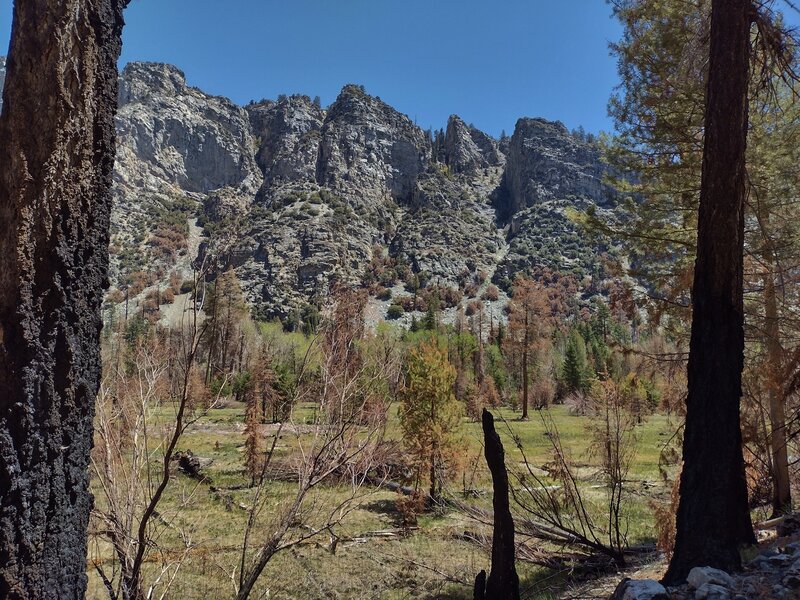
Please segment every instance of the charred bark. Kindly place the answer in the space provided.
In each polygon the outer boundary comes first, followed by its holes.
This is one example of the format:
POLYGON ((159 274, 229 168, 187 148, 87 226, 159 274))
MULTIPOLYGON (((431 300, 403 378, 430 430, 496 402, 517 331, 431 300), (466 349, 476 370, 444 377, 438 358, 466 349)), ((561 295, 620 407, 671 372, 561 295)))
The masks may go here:
POLYGON ((749 513, 740 424, 740 406, 744 346, 743 259, 745 181, 745 155, 748 118, 748 84, 750 64, 750 31, 754 8, 749 0, 712 0, 709 73, 706 92, 705 133, 694 282, 692 292, 693 312, 688 371, 687 411, 683 450, 684 465, 681 480, 675 548, 665 580, 668 584, 684 581, 690 569, 696 566, 711 566, 730 571, 741 568, 740 547, 755 542, 749 513))
POLYGON ((86 586, 87 525, 92 499, 88 489, 88 463, 92 440, 92 422, 101 369, 99 346, 101 301, 107 282, 110 193, 114 155, 114 118, 117 102, 117 62, 121 47, 124 0, 77 0, 73 2, 19 0, 15 1, 0 128, 0 597, 12 599, 83 598, 86 586))
POLYGON ((481 570, 476 577, 473 590, 473 600, 485 600, 486 596, 486 574, 485 570, 481 570))
POLYGON ((487 600, 516 600, 520 599, 519 580, 515 565, 515 538, 513 518, 510 509, 508 476, 504 460, 504 448, 494 426, 494 419, 491 413, 484 408, 482 416, 482 423, 484 435, 484 451, 486 460, 492 476, 493 486, 493 528, 491 570, 487 579, 483 571, 476 577, 474 594, 475 598, 481 598, 487 600), (485 584, 485 591, 481 588, 485 584))

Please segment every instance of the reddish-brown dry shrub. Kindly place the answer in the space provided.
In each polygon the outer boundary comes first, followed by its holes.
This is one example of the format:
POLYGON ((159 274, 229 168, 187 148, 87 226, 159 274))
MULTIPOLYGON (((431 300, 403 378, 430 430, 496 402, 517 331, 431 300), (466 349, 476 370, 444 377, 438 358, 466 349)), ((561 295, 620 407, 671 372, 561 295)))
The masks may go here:
POLYGON ((671 558, 675 543, 676 525, 675 520, 679 497, 679 493, 680 473, 678 473, 673 482, 669 500, 665 502, 656 500, 650 500, 648 504, 653 513, 656 533, 656 545, 665 555, 667 561, 671 558))
POLYGON ((498 288, 494 285, 490 284, 486 289, 482 297, 484 300, 495 301, 499 300, 499 292, 498 288))
POLYGON ((395 502, 396 507, 400 515, 401 527, 407 535, 410 529, 417 526, 417 517, 424 512, 426 503, 426 496, 422 493, 418 491, 410 495, 401 495, 395 502))

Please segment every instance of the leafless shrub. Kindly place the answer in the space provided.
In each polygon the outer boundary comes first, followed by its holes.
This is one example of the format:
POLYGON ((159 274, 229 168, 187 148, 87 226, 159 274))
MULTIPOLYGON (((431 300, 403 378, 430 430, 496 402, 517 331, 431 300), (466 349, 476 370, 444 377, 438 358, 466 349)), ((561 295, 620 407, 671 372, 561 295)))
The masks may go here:
POLYGON ((593 514, 588 504, 571 461, 563 449, 558 430, 551 418, 544 410, 540 414, 552 452, 552 459, 548 472, 550 479, 544 477, 529 463, 518 437, 515 441, 524 458, 524 471, 512 471, 512 497, 519 509, 516 525, 521 534, 568 549, 571 553, 584 554, 580 559, 589 560, 593 554, 608 557, 618 566, 624 566, 624 526, 619 509, 620 494, 616 484, 611 484, 607 512, 603 519, 607 522, 601 525, 593 514))
POLYGON ((318 381, 306 381, 298 389, 298 394, 307 393, 309 385, 317 399, 312 422, 303 429, 290 421, 281 424, 266 451, 262 469, 254 490, 241 550, 237 577, 234 570, 231 577, 238 600, 248 599, 263 571, 276 554, 323 534, 329 534, 330 550, 334 553, 338 538, 334 528, 372 491, 365 487, 376 467, 386 417, 385 405, 379 400, 385 384, 383 373, 373 368, 360 356, 359 345, 363 337, 363 298, 344 294, 333 317, 313 342, 322 356, 318 381), (267 498, 268 474, 277 441, 282 433, 294 437, 294 451, 291 462, 297 477, 297 486, 293 494, 277 507, 267 498), (347 491, 335 500, 313 492, 325 482, 347 491))
POLYGON ((556 385, 550 377, 538 378, 531 386, 531 399, 533 406, 538 409, 545 408, 551 405, 555 399, 556 393, 556 385))
POLYGON ((201 334, 195 309, 186 325, 176 332, 158 332, 135 339, 125 353, 120 344, 116 346, 116 356, 110 357, 98 397, 95 427, 95 447, 92 454, 93 488, 97 500, 92 512, 90 533, 95 541, 106 540, 112 545, 114 558, 110 565, 100 560, 92 560, 93 565, 113 600, 136 600, 165 597, 178 572, 194 546, 192 533, 197 525, 185 523, 179 515, 191 501, 199 483, 193 483, 184 489, 177 507, 163 514, 157 509, 171 480, 171 465, 177 444, 188 427, 198 418, 192 396, 195 360, 201 334), (159 540, 168 529, 181 539, 181 552, 157 552, 159 540), (158 555, 160 571, 147 585, 143 578, 143 565, 150 555, 158 555))
POLYGON ((574 391, 567 396, 564 400, 564 405, 568 407, 570 414, 576 416, 585 416, 590 413, 592 406, 589 396, 580 391, 574 391))
MULTIPOLYGON (((593 401, 599 405, 595 409, 600 417, 590 431, 594 453, 600 457, 600 473, 605 489, 605 499, 602 510, 598 510, 596 501, 588 497, 589 489, 580 482, 575 466, 561 442, 558 429, 546 409, 538 412, 551 448, 551 460, 540 468, 530 464, 521 440, 508 428, 511 439, 523 456, 521 468, 509 467, 510 488, 514 509, 515 530, 520 540, 517 550, 518 557, 549 568, 601 568, 625 566, 627 520, 623 511, 625 492, 624 484, 633 456, 634 443, 633 428, 634 419, 626 413, 624 402, 615 384, 608 382, 593 392, 593 401)), ((491 515, 474 506, 461 503, 461 508, 481 522, 491 524, 491 515)))

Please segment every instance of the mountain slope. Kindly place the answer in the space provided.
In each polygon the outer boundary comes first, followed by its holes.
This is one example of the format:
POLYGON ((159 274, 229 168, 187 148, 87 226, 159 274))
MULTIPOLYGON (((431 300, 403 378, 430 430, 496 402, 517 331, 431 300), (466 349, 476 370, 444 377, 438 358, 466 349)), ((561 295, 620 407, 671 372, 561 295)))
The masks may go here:
POLYGON ((112 221, 112 284, 135 295, 148 286, 189 277, 195 258, 189 233, 203 226, 202 258, 214 260, 218 269, 235 268, 249 304, 257 316, 287 318, 311 303, 321 303, 336 285, 367 285, 374 295, 387 288, 435 287, 447 307, 468 299, 489 274, 507 292, 517 272, 535 272, 544 267, 582 277, 597 276, 598 256, 614 250, 608 240, 588 238, 571 219, 572 212, 590 207, 614 220, 615 192, 603 182, 606 171, 595 143, 570 133, 560 122, 521 118, 512 137, 499 142, 454 115, 435 136, 359 86, 347 85, 327 110, 305 96, 283 96, 242 107, 187 85, 182 71, 167 64, 131 63, 121 73, 118 151, 114 183, 115 206, 112 221))

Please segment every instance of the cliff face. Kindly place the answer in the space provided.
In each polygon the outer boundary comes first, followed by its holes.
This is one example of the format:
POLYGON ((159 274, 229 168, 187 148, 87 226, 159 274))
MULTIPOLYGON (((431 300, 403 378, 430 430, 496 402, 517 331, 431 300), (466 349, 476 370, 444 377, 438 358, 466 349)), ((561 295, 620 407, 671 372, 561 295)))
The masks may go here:
POLYGON ((285 97, 276 102, 261 102, 247 107, 258 146, 255 154, 265 182, 251 206, 242 234, 241 264, 236 265, 248 298, 261 316, 286 316, 314 297, 325 297, 334 283, 358 286, 377 246, 387 246, 405 208, 414 196, 417 180, 429 163, 430 150, 423 133, 409 119, 380 100, 367 95, 361 87, 348 85, 326 112, 303 96, 285 97))
POLYGON ((357 86, 348 84, 327 111, 313 105, 308 98, 296 96, 247 106, 258 147, 256 158, 264 173, 264 183, 248 215, 242 264, 236 265, 249 299, 262 316, 289 314, 313 297, 324 297, 335 283, 360 285, 373 258, 393 257, 436 283, 457 288, 465 272, 491 271, 504 241, 488 197, 499 182, 503 157, 490 137, 468 127, 457 116, 450 120, 462 124, 446 136, 451 148, 468 148, 475 162, 459 164, 470 173, 459 175, 441 163, 431 162, 431 143, 422 130, 402 114, 357 86))
POLYGON ((617 192, 603 180, 609 172, 595 143, 580 136, 571 134, 562 123, 536 118, 520 118, 513 134, 508 140, 506 167, 495 197, 498 217, 509 226, 509 243, 506 253, 497 266, 494 281, 508 289, 517 272, 531 273, 545 268, 575 276, 579 281, 592 276, 594 286, 601 275, 598 258, 601 253, 615 258, 618 251, 611 241, 600 235, 589 236, 574 220, 575 213, 592 208, 599 217, 611 222, 616 222, 617 192))
POLYGON ((430 151, 423 132, 403 115, 377 98, 370 97, 360 86, 347 85, 330 108, 322 130, 322 139, 317 164, 317 182, 341 193, 350 194, 353 198, 362 197, 376 198, 389 196, 400 204, 409 200, 418 177, 427 167, 430 157, 430 151))
POLYGON ((491 277, 507 289, 516 273, 544 266, 585 276, 599 253, 608 250, 607 241, 587 241, 570 219, 569 209, 593 206, 613 217, 614 192, 602 180, 605 169, 593 144, 569 133, 561 123, 521 118, 512 137, 499 142, 453 115, 437 143, 408 118, 359 86, 347 85, 327 110, 305 96, 286 96, 241 106, 188 86, 181 70, 165 64, 131 63, 121 74, 112 227, 112 283, 122 289, 188 276, 197 253, 216 260, 219 268, 235 267, 249 303, 259 317, 285 317, 315 299, 323 299, 335 284, 355 286, 371 279, 375 260, 396 264, 397 271, 468 296, 466 282, 491 277))
POLYGON ((509 215, 549 200, 576 197, 588 198, 597 204, 604 205, 612 201, 615 192, 602 181, 606 171, 597 148, 573 135, 559 122, 551 122, 537 118, 520 118, 509 143, 508 160, 503 182, 510 199, 508 209, 509 215))
POLYGON ((316 167, 323 123, 325 119, 325 112, 321 107, 314 105, 308 97, 304 96, 283 97, 276 102, 266 101, 246 106, 254 136, 257 141, 256 160, 265 177, 264 183, 267 188, 288 182, 299 181, 313 181, 316 176, 316 167))
POLYGON ((453 115, 449 118, 445 136, 444 150, 445 162, 454 173, 474 173, 480 169, 499 166, 505 163, 505 156, 499 149, 498 142, 486 134, 467 124, 457 115, 453 115))
POLYGON ((183 73, 174 67, 166 65, 133 63, 128 65, 122 73, 117 127, 119 144, 117 172, 120 180, 133 176, 129 182, 141 187, 155 180, 176 186, 185 191, 206 193, 219 188, 256 184, 258 170, 253 153, 254 140, 246 111, 224 98, 210 96, 196 89, 187 87, 183 73))
POLYGON ((114 176, 111 251, 111 280, 119 289, 135 288, 166 279, 174 272, 173 277, 188 278, 199 247, 196 219, 202 206, 224 197, 227 205, 246 208, 261 185, 262 175, 253 152, 255 143, 247 112, 227 99, 209 95, 186 84, 184 74, 173 66, 155 63, 131 63, 121 73, 117 122, 117 152, 114 176))

